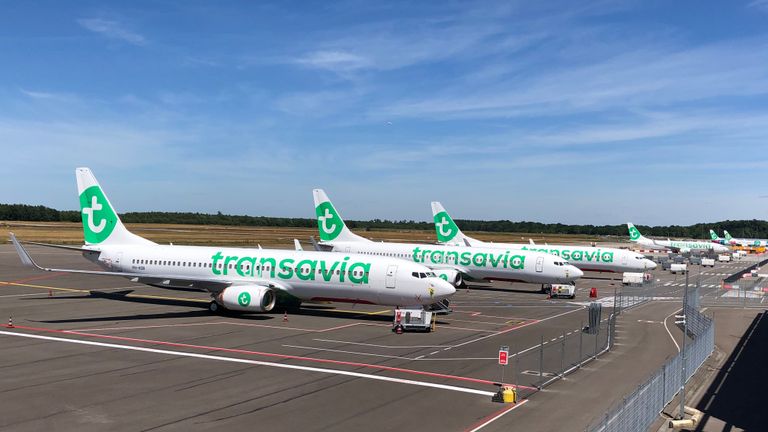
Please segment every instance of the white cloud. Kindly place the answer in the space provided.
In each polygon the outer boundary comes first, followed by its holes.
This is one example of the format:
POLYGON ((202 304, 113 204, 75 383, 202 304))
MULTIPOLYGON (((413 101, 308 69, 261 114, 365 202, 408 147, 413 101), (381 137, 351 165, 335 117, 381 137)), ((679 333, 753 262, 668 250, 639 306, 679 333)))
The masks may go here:
POLYGON ((100 34, 108 38, 121 40, 136 45, 145 45, 147 42, 146 38, 142 35, 124 28, 122 24, 116 21, 97 18, 83 18, 77 20, 77 23, 87 30, 100 34))
POLYGON ((755 9, 757 9, 764 12, 768 12, 768 0, 754 0, 747 5, 747 7, 755 9))
POLYGON ((639 108, 678 103, 686 103, 724 96, 751 96, 768 92, 768 74, 763 66, 768 60, 768 40, 758 39, 715 44, 689 49, 674 49, 659 47, 638 50, 626 45, 623 53, 609 57, 591 64, 561 64, 551 68, 549 72, 529 76, 519 73, 512 77, 502 77, 468 87, 466 81, 456 80, 449 83, 436 95, 410 98, 383 105, 369 113, 375 118, 409 117, 445 120, 572 114, 616 109, 639 108))
POLYGON ((307 67, 309 67, 334 71, 352 71, 370 66, 370 61, 363 57, 349 52, 341 51, 327 51, 321 50, 306 55, 295 60, 296 63, 307 67))
POLYGON ((73 96, 60 93, 56 93, 37 91, 27 90, 20 87, 19 91, 26 96, 33 99, 42 100, 63 100, 72 99, 73 96))

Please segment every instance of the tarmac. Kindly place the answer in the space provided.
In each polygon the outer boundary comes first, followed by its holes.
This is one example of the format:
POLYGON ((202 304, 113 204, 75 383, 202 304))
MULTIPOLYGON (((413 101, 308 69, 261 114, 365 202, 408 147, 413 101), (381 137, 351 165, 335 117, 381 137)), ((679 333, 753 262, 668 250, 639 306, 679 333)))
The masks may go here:
MULTIPOLYGON (((0 246, 0 319, 12 318, 13 326, 0 327, 0 389, 4 399, 0 407, 0 430, 28 431, 47 430, 233 430, 258 429, 276 431, 364 430, 375 431, 427 428, 431 430, 581 430, 677 352, 675 338, 679 341, 683 334, 671 323, 681 304, 681 278, 656 269, 658 299, 624 312, 618 319, 614 349, 536 393, 537 374, 507 373, 505 382, 517 384, 524 399, 515 405, 491 402, 502 372, 497 360, 499 346, 508 345, 512 354, 533 352, 542 340, 554 347, 567 335, 575 335, 587 320, 588 289, 595 287, 606 308, 611 304, 614 290, 621 291, 620 275, 600 274, 579 280, 576 300, 545 298, 537 285, 501 282, 474 284, 453 296, 453 314, 439 316, 435 332, 396 334, 391 331, 393 310, 381 306, 330 304, 307 305, 285 316, 281 313, 224 316, 208 313, 206 292, 163 289, 134 284, 123 278, 44 273, 22 266, 11 245, 0 246)), ((31 246, 28 251, 43 265, 64 268, 94 268, 76 252, 31 246)), ((719 266, 701 277, 702 289, 714 296, 719 290, 720 273, 734 272, 748 263, 719 266)), ((562 344, 563 355, 575 356, 576 346, 562 344)), ((539 369, 551 369, 548 361, 539 369)))

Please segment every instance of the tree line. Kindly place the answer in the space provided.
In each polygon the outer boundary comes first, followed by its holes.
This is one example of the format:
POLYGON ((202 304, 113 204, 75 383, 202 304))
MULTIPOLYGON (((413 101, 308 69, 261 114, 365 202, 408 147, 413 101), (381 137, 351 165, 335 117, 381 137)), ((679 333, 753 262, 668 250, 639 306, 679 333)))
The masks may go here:
MULTIPOLYGON (((238 215, 216 214, 186 212, 129 212, 119 215, 125 223, 148 223, 280 227, 302 227, 311 228, 316 226, 316 220, 312 218, 296 218, 238 215)), ((546 234, 574 234, 598 236, 627 236, 627 225, 579 225, 502 220, 489 221, 456 219, 456 224, 465 231, 508 232, 546 234)), ((709 229, 714 229, 721 237, 725 228, 734 237, 768 238, 768 222, 760 220, 729 220, 713 223, 702 223, 686 226, 677 225, 665 226, 652 226, 636 225, 645 236, 709 239, 709 229)), ((75 222, 81 221, 80 211, 68 210, 59 210, 43 206, 36 206, 21 204, 0 204, 0 220, 10 221, 75 222)), ((345 221, 351 229, 401 229, 430 230, 434 229, 432 222, 408 220, 388 220, 375 219, 366 221, 345 221)))

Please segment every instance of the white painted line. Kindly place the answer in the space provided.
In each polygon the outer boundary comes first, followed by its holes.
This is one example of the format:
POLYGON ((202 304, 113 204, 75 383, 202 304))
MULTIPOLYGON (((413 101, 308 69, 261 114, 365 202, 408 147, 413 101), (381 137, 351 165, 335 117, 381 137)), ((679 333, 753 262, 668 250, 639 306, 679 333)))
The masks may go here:
POLYGON ((367 379, 428 387, 480 395, 487 397, 494 396, 494 392, 485 391, 462 387, 419 381, 347 371, 322 368, 252 360, 230 357, 151 348, 83 340, 70 338, 63 338, 15 332, 0 331, 2 335, 17 337, 21 337, 67 343, 144 352, 166 355, 195 358, 236 363, 313 372, 348 376, 367 379))
POLYGON ((384 345, 364 343, 347 341, 328 339, 322 339, 316 338, 312 340, 323 342, 337 343, 344 344, 365 346, 390 349, 402 349, 425 348, 444 348, 444 345, 410 345, 402 346, 384 345))
POLYGON ((678 310, 674 312, 673 312, 666 317, 665 318, 663 322, 664 322, 664 326, 668 334, 672 340, 678 351, 679 353, 680 351, 680 347, 679 345, 671 333, 667 325, 667 321, 672 315, 676 314, 681 311, 682 311, 682 308, 678 310))
POLYGON ((356 355, 367 356, 390 358, 406 360, 415 360, 415 358, 401 356, 381 354, 370 353, 351 351, 325 348, 306 346, 298 345, 284 344, 281 346, 292 348, 313 350, 318 351, 339 353, 356 355))
MULTIPOLYGON (((513 327, 510 331, 536 324, 549 320, 563 316, 575 312, 585 310, 584 306, 565 312, 541 319, 517 326, 513 327)), ((501 334, 508 332, 506 331, 499 331, 489 335, 484 336, 468 341, 458 344, 453 346, 453 349, 459 347, 473 343, 501 334)))
POLYGON ((509 408, 492 417, 486 421, 482 423, 476 427, 467 431, 468 432, 476 432, 480 430, 493 422, 497 420, 506 414, 528 402, 528 398, 524 400, 515 404, 509 408))

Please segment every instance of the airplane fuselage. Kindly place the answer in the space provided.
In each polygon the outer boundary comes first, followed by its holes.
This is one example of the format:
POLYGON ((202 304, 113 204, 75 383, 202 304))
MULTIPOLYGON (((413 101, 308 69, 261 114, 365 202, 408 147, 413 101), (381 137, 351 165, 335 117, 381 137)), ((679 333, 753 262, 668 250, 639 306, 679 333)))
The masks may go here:
POLYGON ((535 283, 567 283, 575 281, 582 275, 581 271, 552 255, 532 251, 438 245, 359 241, 327 241, 322 244, 332 246, 334 252, 355 253, 367 256, 374 255, 399 258, 421 264, 434 269, 459 269, 473 279, 517 281, 535 283))
MULTIPOLYGON (((351 254, 331 254, 322 252, 211 247, 154 245, 150 246, 99 246, 98 264, 110 271, 146 275, 147 280, 158 274, 158 280, 153 285, 163 286, 163 279, 184 280, 218 280, 240 286, 272 281, 285 292, 303 301, 334 301, 399 306, 432 304, 447 297, 454 292, 453 287, 436 277, 422 278, 414 277, 412 273, 424 273, 429 270, 423 266, 402 260, 351 254)), ((187 287, 180 283, 177 287, 187 287)))

